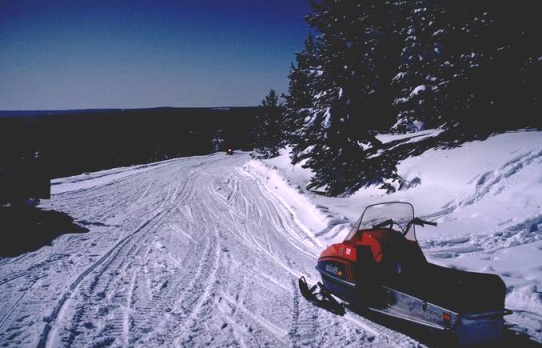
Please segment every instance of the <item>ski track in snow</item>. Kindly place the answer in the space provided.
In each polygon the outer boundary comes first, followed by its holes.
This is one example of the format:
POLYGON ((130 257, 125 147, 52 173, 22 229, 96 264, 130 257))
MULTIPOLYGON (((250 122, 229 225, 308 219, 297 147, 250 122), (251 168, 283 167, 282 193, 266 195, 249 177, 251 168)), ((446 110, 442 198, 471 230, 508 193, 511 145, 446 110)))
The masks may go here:
POLYGON ((0 259, 0 265, 12 271, 0 275, 0 346, 50 347, 157 346, 169 347, 233 346, 248 347, 263 346, 290 347, 309 346, 420 347, 419 343, 409 337, 381 326, 353 313, 340 317, 309 304, 299 293, 296 280, 301 274, 316 282, 318 276, 314 267, 320 247, 316 240, 310 240, 292 211, 263 187, 257 173, 241 168, 251 157, 241 153, 232 156, 219 155, 177 159, 125 175, 116 170, 108 180, 107 173, 99 172, 99 180, 90 174, 59 183, 76 185, 74 190, 62 185, 51 200, 42 204, 44 208, 65 212, 90 230, 86 233, 61 235, 51 245, 18 257, 0 259))

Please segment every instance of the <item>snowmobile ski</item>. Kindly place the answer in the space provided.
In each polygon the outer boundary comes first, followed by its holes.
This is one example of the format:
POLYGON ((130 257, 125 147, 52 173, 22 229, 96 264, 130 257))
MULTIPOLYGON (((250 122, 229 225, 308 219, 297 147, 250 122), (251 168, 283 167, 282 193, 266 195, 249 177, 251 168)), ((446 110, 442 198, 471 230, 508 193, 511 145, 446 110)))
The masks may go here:
POLYGON ((309 287, 304 276, 303 276, 298 279, 300 291, 304 298, 317 306, 327 310, 335 314, 340 315, 344 315, 345 311, 344 306, 335 299, 325 288, 323 284, 319 282, 315 285, 309 287))

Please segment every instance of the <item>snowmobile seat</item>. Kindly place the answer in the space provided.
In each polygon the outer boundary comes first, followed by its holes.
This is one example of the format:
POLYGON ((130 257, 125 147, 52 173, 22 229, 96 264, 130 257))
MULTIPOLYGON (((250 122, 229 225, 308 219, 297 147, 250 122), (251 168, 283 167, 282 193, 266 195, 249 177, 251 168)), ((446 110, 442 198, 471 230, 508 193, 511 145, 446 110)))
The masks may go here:
POLYGON ((373 229, 371 230, 364 230, 361 234, 361 238, 357 242, 356 252, 357 256, 356 269, 360 267, 360 263, 362 268, 359 275, 356 272, 356 279, 373 279, 376 284, 391 286, 401 291, 419 292, 420 288, 423 288, 423 282, 418 281, 418 278, 422 276, 427 262, 422 250, 416 242, 407 239, 401 233, 391 229, 373 229))
POLYGON ((408 264, 412 263, 417 264, 427 262, 420 247, 415 241, 411 241, 407 239, 399 232, 389 229, 379 229, 377 230, 366 230, 361 233, 361 237, 356 244, 359 245, 368 246, 372 253, 374 259, 378 264, 387 261, 389 263, 403 263, 408 264))
POLYGON ((429 301, 459 312, 476 312, 496 310, 502 310, 504 307, 506 291, 506 287, 499 275, 474 272, 455 269, 445 267, 431 263, 427 263, 425 268, 421 271, 424 275, 424 281, 419 282, 425 287, 425 298, 429 301))
POLYGON ((358 245, 356 248, 356 262, 354 266, 356 290, 362 300, 363 298, 372 305, 378 305, 381 282, 379 269, 379 265, 375 260, 371 247, 367 245, 358 245))
POLYGON ((373 279, 377 274, 377 264, 373 256, 373 253, 369 245, 358 245, 356 248, 356 252, 355 275, 356 283, 361 283, 365 282, 369 279, 373 279))
POLYGON ((374 261, 378 263, 382 262, 383 255, 382 242, 385 241, 390 233, 389 229, 372 229, 370 230, 362 230, 358 232, 358 238, 356 242, 356 246, 364 246, 368 247, 371 252, 374 261))

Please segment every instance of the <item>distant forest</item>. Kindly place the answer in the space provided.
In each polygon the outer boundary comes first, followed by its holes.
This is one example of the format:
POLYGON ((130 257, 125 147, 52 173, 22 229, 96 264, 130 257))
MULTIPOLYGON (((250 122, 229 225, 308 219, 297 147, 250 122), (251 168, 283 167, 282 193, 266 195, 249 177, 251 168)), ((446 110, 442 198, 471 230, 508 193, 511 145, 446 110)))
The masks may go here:
POLYGON ((61 177, 127 165, 147 163, 178 157, 209 154, 218 151, 225 151, 227 147, 246 150, 252 150, 252 133, 258 107, 234 107, 232 108, 164 108, 113 110, 89 110, 17 112, 0 111, 0 158, 5 160, 10 157, 18 156, 39 150, 43 160, 47 163, 51 177, 61 177))

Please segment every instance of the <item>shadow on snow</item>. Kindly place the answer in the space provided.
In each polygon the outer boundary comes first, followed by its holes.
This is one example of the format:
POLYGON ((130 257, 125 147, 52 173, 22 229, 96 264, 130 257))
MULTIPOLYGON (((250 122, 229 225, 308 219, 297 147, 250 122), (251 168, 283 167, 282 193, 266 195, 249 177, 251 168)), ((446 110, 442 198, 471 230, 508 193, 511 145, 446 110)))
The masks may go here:
POLYGON ((46 245, 50 245, 54 239, 63 234, 74 233, 85 233, 90 230, 73 222, 73 218, 67 214, 52 210, 43 210, 38 208, 22 209, 14 209, 7 207, 0 207, 0 230, 3 236, 0 246, 0 257, 15 257, 27 252, 34 251, 46 245))

